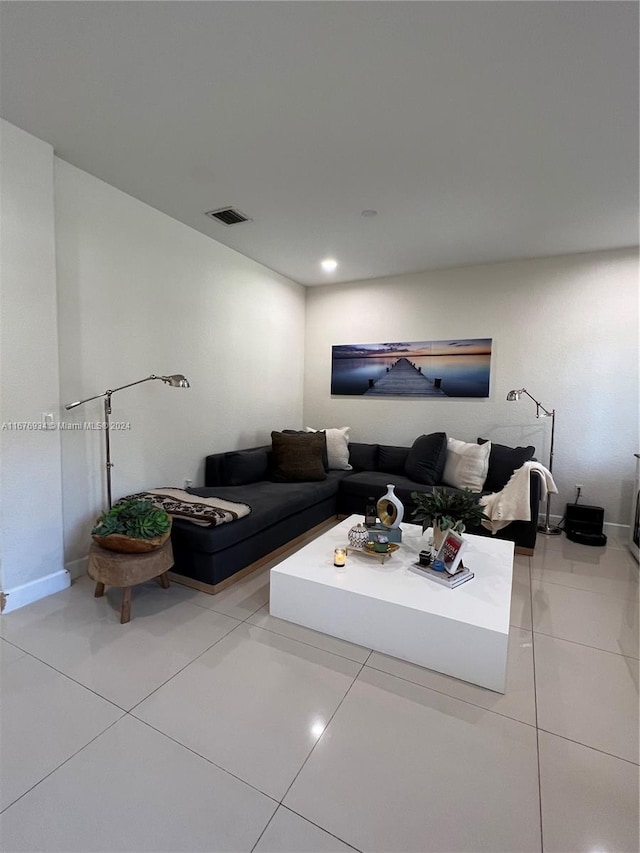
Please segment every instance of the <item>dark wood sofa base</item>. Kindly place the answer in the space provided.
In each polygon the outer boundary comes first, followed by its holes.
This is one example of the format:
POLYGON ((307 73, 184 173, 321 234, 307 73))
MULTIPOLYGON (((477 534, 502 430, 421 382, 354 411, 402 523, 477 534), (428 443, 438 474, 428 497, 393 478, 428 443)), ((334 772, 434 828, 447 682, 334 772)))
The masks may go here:
POLYGON ((528 556, 533 556, 535 552, 533 548, 529 548, 520 546, 515 546, 515 554, 519 555, 528 556))

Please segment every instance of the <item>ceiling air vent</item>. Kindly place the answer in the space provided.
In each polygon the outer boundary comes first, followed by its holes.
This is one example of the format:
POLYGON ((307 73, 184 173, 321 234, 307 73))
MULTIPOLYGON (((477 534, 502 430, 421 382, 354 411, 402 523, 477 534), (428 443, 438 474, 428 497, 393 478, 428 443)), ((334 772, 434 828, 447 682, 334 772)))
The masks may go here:
POLYGON ((251 219, 235 208, 230 207, 226 207, 215 210, 206 212, 207 216, 226 225, 232 225, 249 221, 251 221, 251 219))

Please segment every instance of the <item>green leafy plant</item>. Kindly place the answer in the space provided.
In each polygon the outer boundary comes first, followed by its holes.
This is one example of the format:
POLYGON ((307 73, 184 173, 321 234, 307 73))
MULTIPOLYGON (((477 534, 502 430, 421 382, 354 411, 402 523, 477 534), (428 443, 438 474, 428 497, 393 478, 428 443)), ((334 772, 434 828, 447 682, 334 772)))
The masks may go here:
POLYGON ((442 531, 451 529, 462 534, 467 526, 478 526, 483 519, 489 518, 485 515, 483 506, 479 503, 480 495, 467 489, 459 491, 447 492, 440 490, 427 493, 419 492, 413 492, 411 496, 416 506, 412 513, 412 519, 417 523, 421 523, 423 532, 430 526, 438 526, 442 531))
POLYGON ((163 535, 170 529, 171 519, 165 511, 155 506, 151 500, 133 499, 120 502, 109 510, 101 514, 91 533, 100 536, 107 536, 111 534, 119 534, 138 539, 151 539, 163 535))

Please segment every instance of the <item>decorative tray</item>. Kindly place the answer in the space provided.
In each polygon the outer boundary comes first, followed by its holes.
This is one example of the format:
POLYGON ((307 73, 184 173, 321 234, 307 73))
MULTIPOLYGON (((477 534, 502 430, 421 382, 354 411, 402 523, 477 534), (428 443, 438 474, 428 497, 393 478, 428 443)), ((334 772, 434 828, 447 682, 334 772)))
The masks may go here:
POLYGON ((362 547, 347 546, 347 552, 351 552, 364 554, 378 558, 384 563, 385 558, 394 553, 400 547, 398 543, 389 543, 388 550, 385 552, 378 552, 374 550, 374 542, 368 542, 362 547))

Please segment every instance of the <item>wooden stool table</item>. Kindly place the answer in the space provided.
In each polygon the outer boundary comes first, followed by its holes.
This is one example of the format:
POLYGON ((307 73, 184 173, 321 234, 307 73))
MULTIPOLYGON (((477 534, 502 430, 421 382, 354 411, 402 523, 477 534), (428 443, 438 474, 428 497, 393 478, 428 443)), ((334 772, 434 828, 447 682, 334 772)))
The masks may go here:
POLYGON ((144 553, 123 553, 107 550, 94 543, 90 546, 88 565, 88 574, 96 582, 95 597, 104 596, 105 586, 122 587, 121 624, 129 622, 131 614, 131 587, 156 577, 160 579, 161 586, 166 590, 169 586, 168 570, 174 563, 170 538, 158 550, 144 553))

